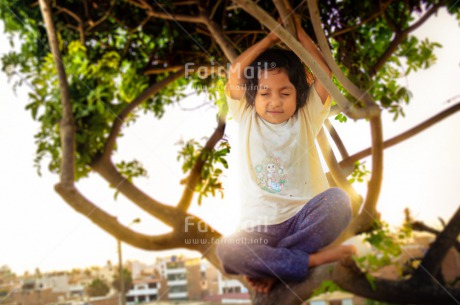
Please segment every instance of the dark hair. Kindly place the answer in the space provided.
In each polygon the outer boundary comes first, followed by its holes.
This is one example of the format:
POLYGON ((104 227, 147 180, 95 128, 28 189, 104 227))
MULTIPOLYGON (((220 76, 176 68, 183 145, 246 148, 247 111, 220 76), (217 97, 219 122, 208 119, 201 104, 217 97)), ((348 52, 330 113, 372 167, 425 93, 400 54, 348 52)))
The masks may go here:
POLYGON ((292 51, 275 48, 271 48, 266 50, 257 57, 246 69, 251 69, 252 75, 246 76, 246 71, 245 70, 246 86, 246 96, 247 106, 254 106, 255 98, 257 93, 260 73, 265 69, 269 71, 277 69, 284 69, 286 72, 290 81, 296 89, 296 111, 305 105, 310 86, 308 85, 307 80, 306 71, 303 64, 297 55, 292 51))

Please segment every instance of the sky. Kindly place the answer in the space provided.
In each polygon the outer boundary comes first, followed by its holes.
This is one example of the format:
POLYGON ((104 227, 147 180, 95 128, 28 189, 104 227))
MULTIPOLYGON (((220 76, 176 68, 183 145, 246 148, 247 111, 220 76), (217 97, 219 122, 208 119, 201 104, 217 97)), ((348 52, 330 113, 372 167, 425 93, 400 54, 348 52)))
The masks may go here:
MULTIPOLYGON (((42 271, 67 270, 105 264, 109 260, 117 262, 116 240, 65 203, 53 189, 59 177, 48 173, 45 165, 40 178, 33 166, 35 149, 34 136, 39 127, 24 108, 28 104, 26 87, 21 87, 15 95, 5 75, 0 73, 0 135, 2 168, 0 178, 0 265, 8 265, 15 273, 32 272, 38 267, 42 271)), ((395 226, 402 222, 404 208, 409 207, 415 218, 434 226, 439 226, 438 216, 448 220, 460 204, 460 140, 460 114, 456 113, 431 128, 397 146, 385 150, 383 186, 378 208, 384 220, 395 226)), ((182 191, 179 180, 185 178, 176 159, 179 140, 209 136, 215 127, 215 109, 206 105, 194 111, 181 110, 203 104, 206 100, 204 96, 192 95, 178 105, 172 106, 160 122, 152 116, 141 117, 138 122, 124 129, 124 137, 118 141, 119 149, 113 160, 139 160, 149 172, 149 177, 135 180, 137 185, 154 198, 168 204, 176 204, 182 191)), ((452 105, 446 101, 454 97, 459 101, 460 89, 460 29, 455 19, 442 10, 436 18, 431 19, 416 31, 418 38, 428 37, 444 45, 436 50, 437 64, 427 70, 411 74, 400 80, 412 91, 413 96, 410 104, 405 108, 406 118, 393 122, 390 115, 384 114, 384 138, 388 139, 410 128, 452 105)), ((240 208, 238 204, 237 145, 237 125, 229 120, 226 133, 232 147, 229 159, 230 169, 224 174, 225 198, 205 199, 201 206, 194 204, 189 211, 201 217, 224 234, 229 234, 236 228, 240 208)), ((135 207, 121 196, 114 201, 114 192, 96 173, 76 184, 85 196, 126 224, 139 217, 141 222, 130 227, 134 230, 153 235, 168 232, 167 227, 135 207)), ((366 121, 350 122, 346 124, 334 123, 351 154, 370 145, 369 125, 366 121)), ((156 257, 179 253, 175 251, 148 252, 123 244, 123 258, 152 263, 156 257)), ((9 45, 0 25, 0 55, 8 51, 9 45)), ((178 251, 191 256, 199 256, 198 252, 178 251)), ((365 184, 356 187, 365 196, 365 184)), ((369 168, 371 160, 365 159, 369 168)))

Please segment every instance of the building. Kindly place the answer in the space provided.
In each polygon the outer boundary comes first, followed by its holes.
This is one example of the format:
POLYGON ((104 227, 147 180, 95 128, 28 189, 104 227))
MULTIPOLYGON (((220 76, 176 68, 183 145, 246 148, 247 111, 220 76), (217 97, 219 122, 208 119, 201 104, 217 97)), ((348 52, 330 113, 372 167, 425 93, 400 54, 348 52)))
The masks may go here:
POLYGON ((203 278, 201 283, 202 287, 203 294, 207 296, 211 296, 219 294, 219 279, 220 271, 206 260, 203 260, 201 264, 201 271, 203 278))
MULTIPOLYGON (((197 301, 209 294, 209 288, 206 271, 207 265, 199 258, 191 258, 189 259, 182 256, 172 256, 165 258, 157 258, 156 266, 157 272, 160 276, 166 280, 168 300, 183 301, 188 300, 193 301, 197 301)), ((215 285, 211 285, 212 289, 216 290, 215 285)))
POLYGON ((218 288, 218 292, 219 294, 238 293, 248 293, 248 291, 244 285, 240 282, 237 280, 225 277, 219 272, 218 288))
POLYGON ((161 293, 160 295, 161 280, 154 278, 147 278, 143 279, 137 279, 133 281, 133 285, 126 294, 126 305, 132 305, 142 303, 146 303, 155 301, 160 300, 161 293))
POLYGON ((69 276, 64 272, 57 272, 55 273, 50 273, 42 275, 41 277, 36 279, 36 284, 38 288, 43 289, 51 289, 52 292, 65 294, 69 298, 70 287, 69 282, 69 276))
POLYGON ((33 286, 28 285, 32 283, 27 281, 27 286, 13 291, 8 295, 8 298, 3 300, 4 303, 9 303, 25 305, 44 305, 57 302, 65 298, 65 293, 61 293, 53 292, 51 288, 43 288, 37 289, 33 286))
POLYGON ((185 265, 185 261, 177 260, 173 257, 171 261, 165 263, 165 277, 167 281, 168 293, 168 300, 189 300, 189 296, 187 284, 187 271, 185 265))

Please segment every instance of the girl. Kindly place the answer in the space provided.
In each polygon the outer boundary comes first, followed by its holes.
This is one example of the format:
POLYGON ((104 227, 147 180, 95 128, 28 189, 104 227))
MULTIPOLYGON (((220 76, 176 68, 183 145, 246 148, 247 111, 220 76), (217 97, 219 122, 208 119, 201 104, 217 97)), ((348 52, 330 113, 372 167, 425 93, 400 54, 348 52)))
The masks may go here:
MULTIPOLYGON (((242 274, 257 291, 267 293, 277 279, 284 281, 301 281, 306 277, 308 268, 337 260, 356 252, 355 247, 342 245, 319 251, 337 238, 351 220, 351 208, 348 196, 338 188, 329 188, 321 166, 314 140, 328 114, 330 106, 329 94, 320 82, 316 81, 309 87, 304 66, 298 57, 291 51, 271 48, 279 39, 271 32, 267 37, 248 49, 237 58, 230 69, 226 92, 230 112, 239 125, 239 133, 241 169, 242 218, 237 232, 221 240, 217 248, 218 255, 226 272, 232 274, 242 274)), ((330 76, 331 72, 314 44, 296 19, 296 27, 299 41, 330 76)))

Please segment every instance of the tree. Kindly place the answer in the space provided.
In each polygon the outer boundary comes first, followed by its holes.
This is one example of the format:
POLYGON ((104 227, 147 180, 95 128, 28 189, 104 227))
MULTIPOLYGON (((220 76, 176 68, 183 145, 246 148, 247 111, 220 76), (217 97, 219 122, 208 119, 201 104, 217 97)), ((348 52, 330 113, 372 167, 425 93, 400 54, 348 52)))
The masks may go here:
MULTIPOLYGON (((29 110, 35 120, 41 122, 41 129, 36 136, 37 148, 36 164, 39 170, 46 160, 50 171, 60 175, 60 182, 54 186, 65 202, 117 239, 146 250, 161 250, 181 247, 198 251, 220 268, 212 241, 221 236, 216 230, 199 231, 204 221, 187 212, 196 192, 200 198, 222 191, 219 176, 227 165, 225 157, 230 148, 224 139, 226 106, 222 91, 223 77, 227 65, 241 52, 272 29, 281 39, 283 44, 297 53, 315 76, 323 82, 337 104, 331 113, 344 122, 348 118, 369 120, 372 137, 371 148, 350 156, 330 121, 317 139, 330 171, 330 184, 339 186, 348 192, 353 202, 353 222, 334 243, 340 243, 354 235, 366 235, 366 239, 384 252, 384 257, 397 253, 397 243, 393 242, 377 212, 377 205, 383 173, 383 149, 401 142, 440 121, 460 108, 458 104, 390 140, 383 141, 381 111, 389 111, 397 119, 404 114, 402 106, 410 101, 410 91, 394 80, 403 73, 407 74, 431 66, 435 60, 433 50, 440 45, 426 40, 420 41, 410 34, 443 7, 458 18, 460 14, 460 4, 456 1, 321 1, 320 5, 314 1, 261 1, 257 4, 251 1, 150 1, 138 0, 112 1, 71 0, 50 5, 45 1, 0 1, 3 8, 0 13, 7 32, 18 34, 22 41, 21 50, 2 56, 3 70, 13 77, 18 76, 15 86, 27 82, 31 87, 29 110), (123 125, 135 123, 139 112, 148 112, 160 119, 169 105, 180 100, 187 85, 193 85, 197 92, 207 94, 217 107, 217 127, 205 143, 193 140, 185 143, 179 155, 185 174, 183 197, 173 206, 159 202, 135 186, 133 179, 145 175, 146 171, 137 160, 114 163, 112 159, 123 125), (86 178, 91 171, 96 172, 136 205, 171 227, 174 231, 158 236, 140 234, 121 224, 112 216, 84 197, 75 185, 76 181, 86 178), (329 80, 295 39, 290 12, 293 8, 318 44, 335 77, 334 81, 329 80), (346 177, 360 178, 366 172, 355 162, 372 154, 372 170, 366 198, 361 199, 346 177), (340 151, 341 162, 333 154, 326 136, 327 131, 340 151), (208 240, 209 244, 183 244, 186 237, 208 240), (280 27, 272 16, 281 16, 285 27, 280 27), (52 52, 41 45, 46 40, 52 52), (184 230, 185 219, 190 225, 184 230)), ((407 304, 452 303, 460 297, 460 290, 448 285, 444 289, 432 284, 443 275, 438 272, 447 251, 455 244, 460 228, 460 210, 458 210, 437 237, 417 268, 407 277, 396 281, 374 278, 353 260, 313 268, 304 282, 290 285, 289 290, 283 285, 276 286, 268 297, 250 292, 255 304, 295 304, 310 297, 322 282, 374 300, 407 304)))
MULTIPOLYGON (((124 282, 125 292, 129 290, 133 283, 132 274, 129 270, 124 268, 123 270, 122 277, 124 282)), ((112 282, 112 287, 113 287, 118 291, 122 290, 121 289, 120 284, 120 273, 118 272, 114 277, 113 281, 112 282)))
POLYGON ((106 282, 99 278, 97 278, 92 281, 88 285, 86 288, 86 294, 91 297, 106 296, 110 289, 106 282))

